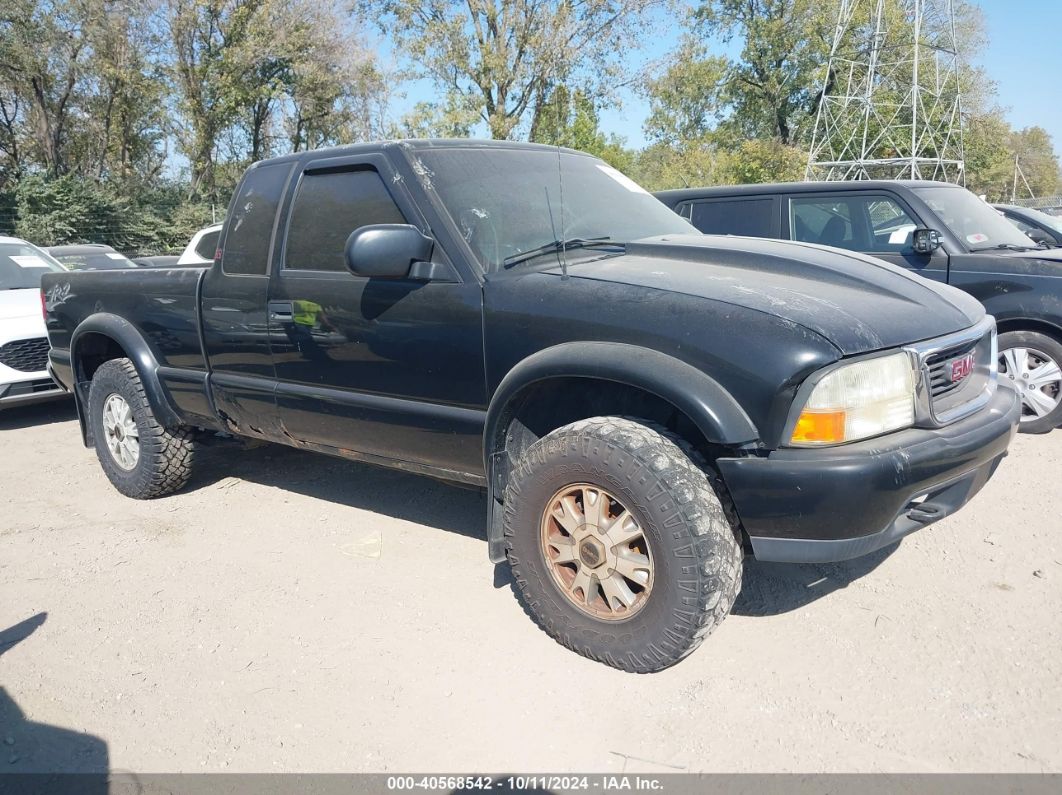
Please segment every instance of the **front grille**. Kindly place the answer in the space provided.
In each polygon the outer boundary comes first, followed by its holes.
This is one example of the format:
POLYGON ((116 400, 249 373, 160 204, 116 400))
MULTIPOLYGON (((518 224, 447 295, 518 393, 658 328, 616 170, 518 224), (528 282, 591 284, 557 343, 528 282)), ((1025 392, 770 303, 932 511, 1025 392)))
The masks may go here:
POLYGON ((916 416, 919 422, 932 427, 940 427, 968 416, 987 404, 996 388, 995 347, 995 326, 993 318, 987 316, 974 326, 962 332, 908 346, 907 350, 916 358, 919 375, 916 405, 916 416), (952 381, 952 363, 972 354, 972 366, 964 377, 957 381, 952 381))
POLYGON ((927 358, 926 365, 929 377, 931 397, 935 400, 953 392, 963 386, 966 380, 952 381, 951 376, 951 364, 956 360, 976 351, 981 340, 978 340, 943 351, 935 353, 927 358))
POLYGON ((8 343, 0 347, 0 363, 19 372, 36 372, 45 370, 47 366, 49 347, 48 338, 34 338, 14 341, 8 343))

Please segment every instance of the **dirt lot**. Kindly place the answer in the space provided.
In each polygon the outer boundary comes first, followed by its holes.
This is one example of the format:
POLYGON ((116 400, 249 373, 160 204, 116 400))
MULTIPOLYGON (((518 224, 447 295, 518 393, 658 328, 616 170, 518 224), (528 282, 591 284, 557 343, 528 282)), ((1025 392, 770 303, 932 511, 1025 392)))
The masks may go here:
POLYGON ((0 768, 162 771, 759 771, 1062 771, 1062 430, 1049 437, 1019 437, 995 479, 968 509, 889 550, 848 564, 800 566, 750 564, 735 612, 694 656, 662 674, 638 677, 586 661, 555 644, 523 616, 505 569, 486 562, 483 496, 416 477, 275 447, 212 451, 205 471, 179 496, 146 503, 123 498, 106 482, 92 451, 81 448, 72 406, 56 404, 0 414, 0 768))

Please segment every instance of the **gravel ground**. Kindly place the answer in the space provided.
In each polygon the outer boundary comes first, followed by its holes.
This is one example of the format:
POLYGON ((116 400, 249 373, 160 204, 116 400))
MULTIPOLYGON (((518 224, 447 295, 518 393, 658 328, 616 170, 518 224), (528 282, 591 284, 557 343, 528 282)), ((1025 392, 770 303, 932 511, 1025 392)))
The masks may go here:
POLYGON ((506 568, 488 564, 483 533, 484 497, 473 491, 280 447, 211 450, 204 470, 182 494, 149 503, 126 499, 109 487, 91 451, 82 448, 71 405, 61 403, 0 413, 0 770, 273 771, 667 772, 672 771, 1062 771, 1062 434, 1018 438, 995 478, 967 509, 888 550, 845 564, 791 566, 749 563, 734 615, 689 659, 662 674, 634 677, 588 661, 555 644, 526 618, 515 599, 506 568))

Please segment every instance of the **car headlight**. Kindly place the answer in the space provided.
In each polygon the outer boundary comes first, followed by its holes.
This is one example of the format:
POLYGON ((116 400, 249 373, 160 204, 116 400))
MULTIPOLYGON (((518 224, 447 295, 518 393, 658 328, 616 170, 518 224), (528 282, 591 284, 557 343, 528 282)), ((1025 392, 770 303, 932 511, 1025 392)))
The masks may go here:
POLYGON ((897 353, 840 366, 827 373, 814 387, 795 423, 789 444, 795 446, 817 446, 838 444, 868 438, 910 426, 914 423, 914 373, 910 357, 905 353, 897 353))

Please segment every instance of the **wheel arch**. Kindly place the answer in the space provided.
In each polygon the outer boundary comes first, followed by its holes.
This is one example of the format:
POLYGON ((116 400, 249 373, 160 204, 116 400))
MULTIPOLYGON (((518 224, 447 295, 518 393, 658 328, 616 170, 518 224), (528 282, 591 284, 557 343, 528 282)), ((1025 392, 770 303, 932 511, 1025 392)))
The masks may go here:
POLYGON ((91 426, 86 421, 88 390, 94 373, 104 362, 118 358, 129 358, 138 374, 153 412, 160 423, 167 427, 177 427, 181 422, 169 401, 158 375, 158 363, 147 342, 127 320, 109 313, 96 313, 82 321, 72 335, 70 346, 71 366, 75 384, 74 392, 84 445, 92 446, 91 426))
POLYGON ((997 319, 997 334, 1019 331, 1028 331, 1042 333, 1062 343, 1062 328, 1050 322, 1038 319, 1019 317, 1010 317, 1003 319, 997 319))
POLYGON ((682 435, 711 461, 711 451, 758 444, 759 434, 751 419, 728 391, 703 371, 664 353, 624 343, 580 342, 566 343, 537 352, 513 367, 500 382, 488 408, 484 432, 484 460, 488 492, 488 552, 493 563, 504 559, 500 503, 513 463, 527 447, 549 432, 577 420, 595 416, 622 414, 655 421, 682 435))

